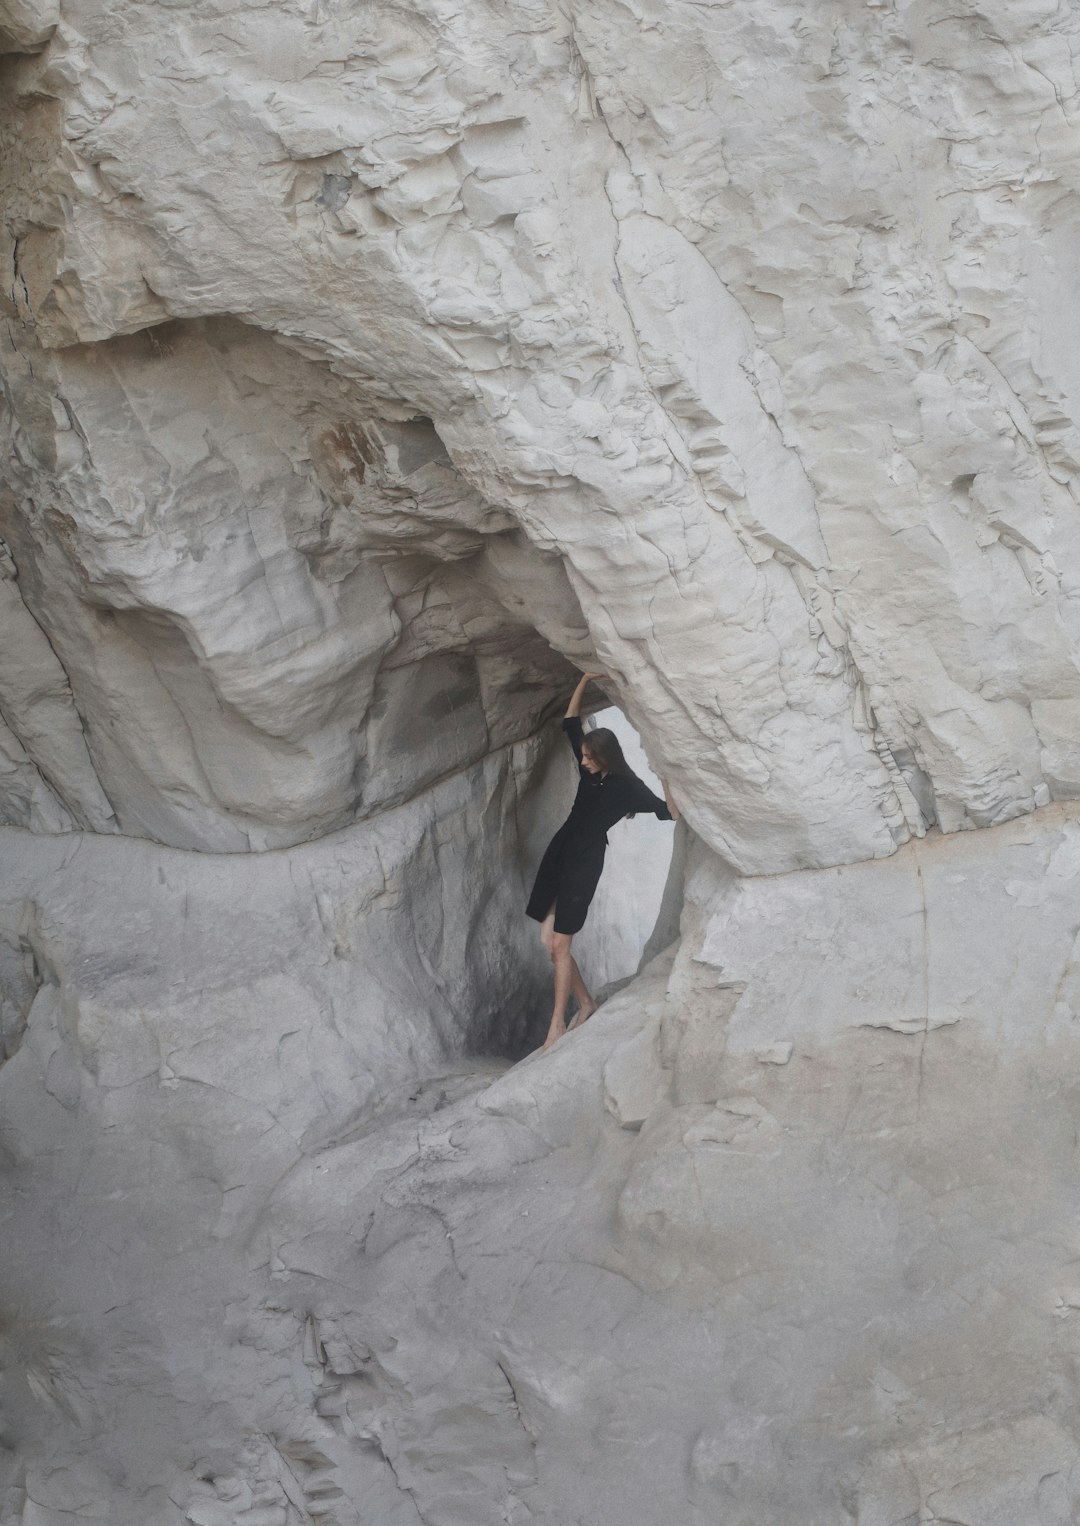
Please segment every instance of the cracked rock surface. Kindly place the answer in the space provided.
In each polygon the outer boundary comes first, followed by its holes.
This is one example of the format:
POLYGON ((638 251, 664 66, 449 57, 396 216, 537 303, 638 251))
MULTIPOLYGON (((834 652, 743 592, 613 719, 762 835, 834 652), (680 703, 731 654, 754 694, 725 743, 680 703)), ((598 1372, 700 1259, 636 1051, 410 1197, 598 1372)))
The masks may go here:
POLYGON ((1061 0, 846 0, 809 10, 791 0, 283 0, 0 1, 0 1226, 0 1526, 1068 1526, 1080 1519, 1076 1150, 1080 741, 1079 10, 1061 0), (550 1055, 510 1064, 541 1032, 550 974, 520 907, 574 782, 554 720, 580 668, 606 670, 605 686, 684 810, 667 883, 641 821, 622 826, 580 955, 594 984, 644 969, 550 1055))
POLYGON ((1077 607, 1075 236, 1076 11, 1052 0, 1003 0, 960 15, 939 2, 833 8, 811 20, 800 6, 548 3, 245 7, 129 5, 122 22, 92 0, 55 8, 25 0, 6 7, 4 367, 14 465, 0 515, 9 548, 4 630, 54 653, 32 695, 2 694, 5 810, 20 825, 118 827, 177 846, 244 851, 298 842, 364 817, 536 729, 576 661, 602 665, 698 834, 742 872, 767 872, 886 855, 913 833, 996 823, 1077 791, 1077 607))

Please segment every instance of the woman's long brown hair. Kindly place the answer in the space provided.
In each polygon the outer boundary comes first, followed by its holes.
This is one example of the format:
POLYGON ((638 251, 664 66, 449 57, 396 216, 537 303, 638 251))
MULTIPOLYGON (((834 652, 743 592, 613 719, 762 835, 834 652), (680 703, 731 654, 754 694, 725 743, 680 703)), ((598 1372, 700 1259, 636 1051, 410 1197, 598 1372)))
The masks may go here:
POLYGON ((602 727, 584 733, 582 745, 600 765, 603 772, 619 774, 631 778, 635 777, 627 764, 618 738, 610 728, 602 727))
MULTIPOLYGON (((584 733, 582 745, 599 764, 604 772, 617 774, 638 783, 642 782, 626 762, 618 737, 610 728, 601 727, 584 733)), ((631 820, 636 813, 630 812, 627 818, 631 820)))

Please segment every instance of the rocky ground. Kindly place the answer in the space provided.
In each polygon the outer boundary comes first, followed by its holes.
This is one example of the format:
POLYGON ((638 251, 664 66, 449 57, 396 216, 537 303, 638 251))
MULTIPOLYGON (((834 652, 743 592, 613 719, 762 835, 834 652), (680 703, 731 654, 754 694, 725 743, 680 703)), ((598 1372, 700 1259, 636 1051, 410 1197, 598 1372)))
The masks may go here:
MULTIPOLYGON (((913 843, 888 862, 746 882, 692 855, 682 939, 548 1056, 424 1066, 365 1101, 331 1053, 325 1083, 280 1060, 331 1042, 312 1014, 302 1034, 258 1043, 224 1011, 207 1034, 170 1047, 168 1014, 140 1009, 141 1039, 127 1016, 85 997, 101 974, 79 960, 36 996, 23 1042, 0 1073, 10 1188, 5 1215, 8 1305, 3 1396, 9 1451, 5 1520, 41 1526, 95 1519, 151 1526, 294 1526, 298 1523, 567 1523, 761 1522, 1066 1526, 1080 1508, 1074 1427, 1078 1345, 1075 1002, 1080 819, 1064 807, 987 832, 913 843)), ((76 855, 66 867, 67 888, 90 870, 76 855)))

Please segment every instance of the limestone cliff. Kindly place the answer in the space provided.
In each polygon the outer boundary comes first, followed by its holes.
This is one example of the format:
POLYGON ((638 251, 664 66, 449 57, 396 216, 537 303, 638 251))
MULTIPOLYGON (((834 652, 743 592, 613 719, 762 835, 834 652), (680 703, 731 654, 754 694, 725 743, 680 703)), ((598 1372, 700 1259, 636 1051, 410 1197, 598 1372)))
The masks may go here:
MULTIPOLYGON (((788 0, 288 0, 282 4, 0 0, 0 429, 0 1146, 6 1165, 0 1526, 506 1526, 682 1526, 1066 1526, 1080 1511, 1075 1475, 1074 962, 1080 738, 1079 12, 1061 0, 836 0, 812 10, 788 0), (597 665, 687 815, 651 955, 681 921, 681 938, 552 1057, 500 1073, 537 1018, 546 974, 519 916, 524 884, 571 784, 549 728, 578 667, 597 665)), ((597 928, 590 956, 610 974, 628 941, 597 928)))
POLYGON ((12 639, 34 619, 60 663, 26 693, 3 695, 16 819, 107 821, 107 798, 123 831, 205 849, 276 846, 335 828, 533 728, 562 672, 550 654, 599 658, 704 839, 744 872, 882 856, 913 832, 998 821, 1077 791, 1075 336, 1070 327, 1077 172, 1072 10, 1046 0, 1012 0, 959 13, 936 3, 833 7, 811 20, 794 4, 472 5, 125 6, 122 20, 91 0, 54 12, 23 0, 5 27, 16 53, 5 64, 5 358, 13 464, 3 519, 23 606, 4 604, 12 639), (451 697, 461 724, 425 746, 408 726, 429 695, 451 697), (42 687, 67 724, 33 718, 42 687))

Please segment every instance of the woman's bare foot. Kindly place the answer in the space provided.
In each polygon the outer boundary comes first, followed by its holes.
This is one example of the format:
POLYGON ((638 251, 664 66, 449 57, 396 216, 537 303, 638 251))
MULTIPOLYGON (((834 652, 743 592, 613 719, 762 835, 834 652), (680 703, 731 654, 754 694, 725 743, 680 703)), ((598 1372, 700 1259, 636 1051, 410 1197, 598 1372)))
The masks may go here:
POLYGON ((566 1026, 564 1021, 553 1018, 546 1038, 542 1047, 544 1052, 548 1051, 567 1031, 566 1026))
POLYGON ((571 1031, 583 1025, 594 1014, 597 1009, 597 1004, 592 1001, 582 1004, 570 1025, 568 1031, 571 1031))

